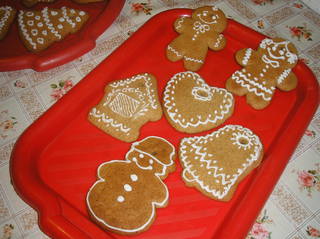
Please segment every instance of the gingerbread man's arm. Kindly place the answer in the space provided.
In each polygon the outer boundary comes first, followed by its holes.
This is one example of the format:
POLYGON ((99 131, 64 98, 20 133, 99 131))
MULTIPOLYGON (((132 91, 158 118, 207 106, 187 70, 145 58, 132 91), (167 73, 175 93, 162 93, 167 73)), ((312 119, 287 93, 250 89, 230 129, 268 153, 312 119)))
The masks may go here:
POLYGON ((150 190, 151 192, 153 188, 154 190, 155 191, 151 193, 153 202, 156 203, 157 207, 165 207, 168 201, 169 195, 167 187, 163 182, 162 180, 156 177, 155 177, 149 182, 152 183, 152 187, 150 190))
POLYGON ((292 69, 285 69, 280 75, 277 80, 277 85, 275 86, 281 90, 285 91, 289 91, 295 89, 297 85, 298 81, 296 75, 290 70, 292 69))
POLYGON ((249 65, 253 62, 255 61, 256 55, 256 51, 255 51, 250 48, 245 48, 236 52, 235 57, 235 58, 239 65, 245 66, 249 65))
POLYGON ((220 50, 224 48, 226 44, 226 38, 221 34, 220 34, 215 37, 215 40, 211 40, 211 38, 208 43, 208 47, 213 50, 220 50))
POLYGON ((192 25, 193 21, 190 17, 187 17, 183 16, 177 19, 176 20, 174 24, 174 29, 179 33, 183 33, 188 26, 192 25))
POLYGON ((129 163, 129 162, 121 160, 111 160, 113 161, 109 161, 100 165, 98 169, 98 174, 99 178, 104 179, 105 179, 107 175, 112 175, 114 170, 115 172, 115 176, 119 170, 119 167, 123 168, 123 165, 129 163))

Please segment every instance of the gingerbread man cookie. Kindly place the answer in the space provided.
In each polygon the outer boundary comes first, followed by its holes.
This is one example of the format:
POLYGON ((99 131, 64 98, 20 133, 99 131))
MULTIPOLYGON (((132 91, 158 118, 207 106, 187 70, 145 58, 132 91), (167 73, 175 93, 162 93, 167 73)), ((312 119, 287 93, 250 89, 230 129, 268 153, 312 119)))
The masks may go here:
POLYGON ((167 205, 169 197, 169 193, 167 187, 162 180, 171 172, 175 170, 175 150, 173 145, 162 138, 154 136, 150 136, 138 142, 133 143, 131 149, 126 155, 126 160, 114 160, 101 164, 98 169, 98 179, 90 189, 87 195, 87 204, 91 218, 94 221, 103 228, 121 234, 134 234, 142 232, 148 229, 156 218, 156 208, 161 208, 167 205))
POLYGON ((14 19, 16 14, 16 10, 13 8, 9 6, 4 6, 0 7, 0 40, 2 40, 6 35, 14 19))
POLYGON ((186 17, 184 16, 177 19, 174 24, 174 28, 180 35, 171 42, 168 46, 166 52, 167 57, 169 60, 174 62, 179 60, 183 60, 185 69, 193 71, 199 70, 204 63, 207 54, 208 48, 217 51, 223 49, 227 43, 225 37, 221 34, 227 26, 227 20, 224 13, 216 7, 208 6, 204 7, 201 7, 194 10, 191 17, 186 17))
POLYGON ((224 201, 230 200, 239 182, 255 168, 260 164, 263 156, 263 147, 257 135, 248 129, 238 125, 228 125, 205 136, 185 138, 181 141, 179 152, 179 158, 183 168, 182 177, 187 186, 194 187, 205 195, 213 199, 224 201))
POLYGON ((77 32, 83 25, 87 20, 89 16, 86 12, 79 10, 63 7, 59 9, 53 9, 46 7, 39 11, 31 11, 20 10, 18 17, 18 20, 20 37, 27 49, 33 52, 39 52, 47 48, 55 42, 60 41, 68 35, 68 34, 77 32))
POLYGON ((171 125, 179 131, 189 133, 196 133, 211 129, 223 123, 232 115, 234 107, 234 100, 233 95, 226 90, 221 88, 213 87, 209 86, 197 73, 189 71, 190 72, 182 72, 175 75, 169 80, 165 89, 163 101, 165 115, 171 125))
POLYGON ((123 80, 114 81, 106 86, 104 96, 97 106, 93 107, 89 114, 88 118, 90 122, 105 132, 116 138, 126 142, 130 142, 134 141, 138 138, 140 129, 146 122, 159 120, 162 116, 162 110, 159 102, 157 88, 157 83, 155 77, 147 73, 139 74, 123 80))
POLYGON ((269 39, 267 38, 262 40, 259 47, 256 51, 251 49, 251 48, 239 50, 236 54, 235 58, 238 63, 244 67, 240 70, 238 70, 226 81, 226 89, 235 94, 241 96, 246 95, 247 103, 256 109, 262 109, 269 105, 275 90, 277 88, 284 91, 289 91, 295 89, 297 85, 297 78, 291 69, 297 64, 298 59, 297 54, 297 50, 293 44, 286 40, 279 38, 269 39))

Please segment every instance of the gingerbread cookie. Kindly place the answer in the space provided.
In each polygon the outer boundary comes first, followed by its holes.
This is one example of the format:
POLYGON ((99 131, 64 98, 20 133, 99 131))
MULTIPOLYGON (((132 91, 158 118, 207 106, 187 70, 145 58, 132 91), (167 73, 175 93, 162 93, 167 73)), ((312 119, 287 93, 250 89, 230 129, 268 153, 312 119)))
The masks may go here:
POLYGON ((179 60, 183 60, 185 69, 193 71, 199 70, 204 63, 207 54, 208 48, 217 51, 223 49, 227 43, 225 37, 221 34, 225 29, 227 25, 227 20, 224 13, 216 7, 208 6, 202 7, 193 10, 192 17, 186 17, 184 16, 177 19, 174 24, 174 28, 180 35, 171 42, 168 46, 166 52, 167 57, 169 60, 174 62, 179 60))
POLYGON ((285 91, 293 90, 297 85, 297 78, 291 69, 297 64, 298 59, 297 54, 297 50, 293 44, 283 39, 279 38, 269 39, 267 38, 262 40, 258 49, 253 51, 251 48, 239 50, 236 54, 236 60, 243 68, 234 72, 232 76, 226 81, 226 88, 233 93, 240 96, 246 95, 247 103, 256 109, 262 109, 269 105, 276 88, 285 91))
POLYGON ((175 75, 168 81, 164 93, 163 102, 165 114, 170 124, 179 131, 189 133, 196 133, 211 129, 221 124, 232 115, 234 107, 234 100, 232 94, 224 89, 210 86, 196 73, 190 71, 188 72, 182 72, 175 75))
POLYGON ((169 193, 167 187, 162 180, 171 172, 175 170, 175 150, 173 145, 162 138, 154 136, 150 136, 138 142, 133 143, 130 150, 126 155, 126 160, 114 160, 101 164, 98 169, 98 179, 90 189, 87 195, 87 204, 91 218, 99 225, 103 228, 121 234, 134 234, 142 232, 148 229, 156 218, 156 208, 161 208, 167 205, 169 197, 169 193))
POLYGON ((2 40, 6 35, 14 19, 16 14, 16 10, 9 6, 3 6, 1 7, 0 8, 0 40, 2 40))
POLYGON ((22 0, 23 5, 25 5, 27 7, 31 7, 38 3, 51 3, 55 1, 56 0, 22 0))
POLYGON ((90 122, 105 132, 116 138, 126 142, 130 142, 134 141, 138 138, 140 129, 146 122, 159 120, 162 116, 162 110, 158 98, 157 83, 155 77, 150 74, 147 73, 143 74, 139 74, 123 80, 114 81, 106 86, 104 96, 97 106, 93 107, 89 114, 88 118, 90 122))
POLYGON ((87 20, 89 16, 86 12, 65 7, 58 9, 53 9, 46 7, 39 11, 28 11, 20 10, 18 17, 19 29, 20 37, 27 49, 33 52, 39 52, 47 48, 55 42, 60 41, 68 35, 68 34, 77 32, 83 25, 87 20))
POLYGON ((182 177, 187 186, 194 187, 205 195, 213 199, 224 201, 230 200, 239 182, 255 168, 258 166, 263 156, 263 147, 257 135, 248 129, 238 125, 228 125, 205 136, 185 138, 181 142, 179 152, 179 157, 183 168, 182 177))

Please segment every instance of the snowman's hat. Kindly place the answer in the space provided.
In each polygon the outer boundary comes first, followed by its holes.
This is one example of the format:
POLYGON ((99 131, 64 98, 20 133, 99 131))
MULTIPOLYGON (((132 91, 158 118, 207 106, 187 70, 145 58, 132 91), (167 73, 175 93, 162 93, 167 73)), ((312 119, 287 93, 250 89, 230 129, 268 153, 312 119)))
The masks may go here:
POLYGON ((132 148, 149 155, 158 162, 163 165, 168 166, 172 165, 174 163, 175 149, 173 145, 164 139, 156 136, 149 136, 140 141, 136 142, 132 144, 132 148))

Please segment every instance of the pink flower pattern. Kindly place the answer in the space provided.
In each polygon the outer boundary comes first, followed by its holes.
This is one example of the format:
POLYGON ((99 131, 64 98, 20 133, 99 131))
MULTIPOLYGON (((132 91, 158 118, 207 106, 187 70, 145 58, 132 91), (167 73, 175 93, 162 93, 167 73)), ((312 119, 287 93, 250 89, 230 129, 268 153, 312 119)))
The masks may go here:
POLYGON ((297 181, 299 185, 301 190, 303 190, 307 191, 307 195, 312 198, 312 194, 315 190, 316 191, 320 192, 320 163, 316 163, 318 164, 315 164, 315 169, 309 170, 301 170, 297 172, 297 181))
POLYGON ((313 227, 309 225, 308 227, 307 225, 307 229, 306 231, 309 236, 313 238, 320 238, 320 230, 313 227))
POLYGON ((267 214, 266 210, 264 210, 257 219, 250 231, 248 235, 247 234, 247 239, 271 239, 271 232, 270 232, 266 229, 265 224, 269 224, 274 222, 267 216, 267 214))
POLYGON ((72 80, 63 80, 65 81, 61 81, 57 84, 51 84, 52 91, 50 95, 54 102, 58 100, 72 88, 74 84, 73 84, 72 80))

